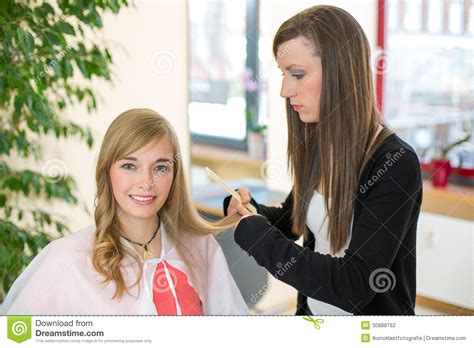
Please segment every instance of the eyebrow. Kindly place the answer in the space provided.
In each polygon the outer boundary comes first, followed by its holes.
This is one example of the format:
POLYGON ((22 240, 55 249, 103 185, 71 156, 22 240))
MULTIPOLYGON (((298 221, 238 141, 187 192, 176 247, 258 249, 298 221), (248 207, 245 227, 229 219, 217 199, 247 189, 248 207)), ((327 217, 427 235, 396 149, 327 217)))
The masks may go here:
MULTIPOLYGON (((164 162, 172 162, 172 159, 164 158, 160 158, 156 160, 155 163, 164 162)), ((138 159, 134 157, 127 157, 120 159, 121 160, 138 161, 138 159)))
MULTIPOLYGON (((296 64, 292 64, 288 66, 285 68, 285 70, 289 70, 293 67, 299 67, 303 68, 303 66, 301 65, 296 64)), ((278 66, 279 69, 282 69, 280 68, 282 67, 278 66)))

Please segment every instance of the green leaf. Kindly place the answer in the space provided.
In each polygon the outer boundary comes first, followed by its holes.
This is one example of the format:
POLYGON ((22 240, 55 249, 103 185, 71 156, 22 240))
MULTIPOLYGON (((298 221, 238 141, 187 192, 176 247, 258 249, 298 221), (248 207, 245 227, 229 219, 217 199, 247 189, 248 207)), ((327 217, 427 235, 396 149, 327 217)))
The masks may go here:
POLYGON ((70 61, 71 60, 65 59, 64 58, 63 63, 64 70, 66 77, 69 77, 73 76, 73 68, 70 61))
POLYGON ((59 21, 57 25, 60 31, 66 34, 75 36, 75 31, 72 25, 63 21, 59 21))
POLYGON ((86 65, 84 61, 79 59, 76 59, 76 63, 83 76, 89 79, 91 75, 90 76, 90 72, 87 69, 86 65))
POLYGON ((50 5, 46 2, 44 2, 41 7, 41 9, 45 12, 46 16, 48 14, 54 15, 55 13, 55 12, 52 6, 50 5))
POLYGON ((84 207, 85 203, 78 205, 75 182, 71 176, 54 183, 40 173, 34 171, 28 166, 35 161, 42 162, 43 149, 40 145, 45 135, 53 133, 58 137, 78 136, 90 148, 93 143, 93 136, 90 130, 68 120, 68 114, 62 111, 78 103, 89 111, 95 109, 98 95, 94 89, 98 82, 111 79, 113 57, 106 45, 94 35, 84 35, 84 33, 97 32, 103 25, 101 17, 107 13, 118 13, 120 9, 128 5, 129 1, 125 0, 96 1, 72 0, 41 1, 5 0, 0 2, 0 107, 1 111, 0 128, 0 212, 0 270, 5 270, 0 273, 0 303, 13 282, 32 259, 51 239, 50 234, 55 231, 61 234, 68 229, 67 225, 55 219, 54 215, 43 211, 39 208, 44 200, 59 201, 84 207), (28 211, 17 204, 16 196, 29 200, 28 211), (78 82, 76 67, 82 77, 78 82), (11 169, 9 163, 15 164, 11 169))

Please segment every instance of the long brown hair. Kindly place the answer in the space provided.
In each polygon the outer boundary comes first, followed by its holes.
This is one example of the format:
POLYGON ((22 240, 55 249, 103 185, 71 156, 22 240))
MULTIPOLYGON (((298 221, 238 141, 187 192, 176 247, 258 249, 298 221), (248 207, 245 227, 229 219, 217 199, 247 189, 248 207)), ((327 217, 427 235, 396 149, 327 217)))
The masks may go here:
POLYGON ((299 235, 308 233, 306 225, 308 206, 316 189, 321 186, 324 197, 328 221, 328 236, 333 254, 340 251, 348 240, 359 178, 372 152, 391 134, 385 127, 373 143, 381 118, 375 99, 372 77, 369 43, 360 25, 348 12, 333 6, 322 5, 308 8, 285 21, 278 30, 273 40, 273 53, 276 60, 281 44, 301 36, 309 40, 314 46, 321 58, 323 75, 320 100, 319 123, 303 123, 287 97, 286 105, 288 128, 288 160, 290 171, 294 178, 293 197, 293 231, 299 235))
POLYGON ((117 203, 114 197, 109 173, 112 165, 118 160, 138 150, 154 141, 158 141, 164 137, 168 138, 173 149, 173 182, 167 200, 158 213, 167 233, 181 257, 191 271, 191 276, 198 284, 200 277, 195 275, 196 271, 200 266, 198 261, 194 261, 192 253, 185 241, 187 235, 201 236, 225 230, 233 226, 240 216, 236 214, 215 222, 211 222, 201 218, 190 195, 184 175, 180 148, 177 136, 169 122, 153 110, 147 109, 131 109, 118 116, 109 127, 104 138, 99 155, 96 171, 96 177, 97 191, 95 213, 96 235, 93 251, 93 264, 95 268, 104 278, 105 283, 112 281, 116 284, 116 291, 114 297, 121 298, 126 291, 140 282, 141 276, 141 261, 136 253, 124 246, 120 240, 120 228, 117 216, 117 203), (138 276, 136 282, 132 284, 126 284, 123 275, 123 266, 122 262, 126 256, 130 256, 136 263, 138 276))

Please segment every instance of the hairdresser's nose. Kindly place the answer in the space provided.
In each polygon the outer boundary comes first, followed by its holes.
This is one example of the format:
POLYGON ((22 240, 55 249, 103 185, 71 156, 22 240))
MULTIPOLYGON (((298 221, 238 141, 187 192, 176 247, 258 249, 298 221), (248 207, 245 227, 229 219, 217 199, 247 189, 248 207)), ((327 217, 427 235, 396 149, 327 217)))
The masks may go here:
POLYGON ((282 81, 280 96, 284 98, 291 98, 295 96, 296 94, 296 88, 295 84, 290 81, 289 81, 284 77, 282 81))
POLYGON ((145 191, 150 189, 154 186, 156 179, 156 177, 149 171, 147 170, 143 172, 141 178, 141 182, 140 187, 145 191))

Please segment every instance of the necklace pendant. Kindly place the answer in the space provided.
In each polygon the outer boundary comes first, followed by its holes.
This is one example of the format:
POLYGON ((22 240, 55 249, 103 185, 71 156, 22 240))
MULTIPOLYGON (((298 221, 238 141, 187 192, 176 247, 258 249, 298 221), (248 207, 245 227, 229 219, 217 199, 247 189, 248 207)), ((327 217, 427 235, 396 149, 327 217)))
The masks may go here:
POLYGON ((154 256, 150 251, 146 250, 145 250, 143 254, 144 261, 145 260, 146 260, 154 258, 154 256))

